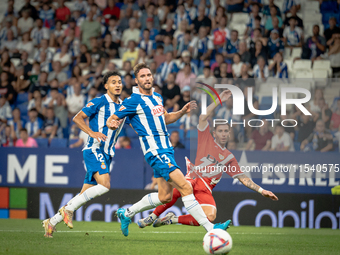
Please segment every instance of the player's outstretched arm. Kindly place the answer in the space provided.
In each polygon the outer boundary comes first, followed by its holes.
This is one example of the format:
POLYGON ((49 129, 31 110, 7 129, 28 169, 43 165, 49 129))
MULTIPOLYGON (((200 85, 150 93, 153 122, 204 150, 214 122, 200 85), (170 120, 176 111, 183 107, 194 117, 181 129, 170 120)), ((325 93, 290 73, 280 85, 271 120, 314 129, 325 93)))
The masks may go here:
MULTIPOLYGON (((207 120, 212 114, 217 106, 215 103, 211 103, 207 108, 207 112, 204 116, 202 113, 199 117, 199 126, 198 124, 199 129, 203 130, 207 125, 207 120)), ((222 103, 226 101, 230 98, 231 94, 231 91, 229 90, 225 90, 219 95, 221 99, 222 103)))
POLYGON ((118 128, 122 121, 119 117, 114 114, 112 115, 108 118, 108 119, 106 123, 107 127, 113 130, 116 130, 118 128))
POLYGON ((182 109, 176 112, 169 113, 165 111, 164 117, 165 119, 166 124, 170 124, 177 121, 179 119, 184 115, 188 113, 190 113, 190 111, 196 109, 197 107, 196 101, 191 101, 185 105, 182 109))
POLYGON ((275 201, 279 200, 278 199, 276 195, 270 191, 266 190, 262 188, 258 185, 253 182, 249 177, 244 174, 242 174, 237 177, 240 182, 248 188, 260 193, 262 196, 267 197, 275 201))
POLYGON ((84 120, 85 119, 88 117, 83 111, 81 111, 76 114, 76 115, 73 119, 73 120, 80 129, 86 133, 91 137, 95 139, 97 139, 98 142, 107 140, 106 139, 106 136, 103 134, 99 132, 94 132, 89 128, 91 127, 87 126, 84 120))

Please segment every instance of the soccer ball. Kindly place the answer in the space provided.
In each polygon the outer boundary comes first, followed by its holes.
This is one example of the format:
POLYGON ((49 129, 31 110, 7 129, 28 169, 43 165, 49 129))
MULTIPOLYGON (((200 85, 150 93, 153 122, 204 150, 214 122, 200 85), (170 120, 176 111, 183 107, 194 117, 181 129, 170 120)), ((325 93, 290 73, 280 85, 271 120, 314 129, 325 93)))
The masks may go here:
POLYGON ((228 232, 224 230, 220 229, 214 229, 208 232, 207 232, 203 239, 203 247, 204 251, 208 254, 227 254, 232 248, 232 239, 228 232))

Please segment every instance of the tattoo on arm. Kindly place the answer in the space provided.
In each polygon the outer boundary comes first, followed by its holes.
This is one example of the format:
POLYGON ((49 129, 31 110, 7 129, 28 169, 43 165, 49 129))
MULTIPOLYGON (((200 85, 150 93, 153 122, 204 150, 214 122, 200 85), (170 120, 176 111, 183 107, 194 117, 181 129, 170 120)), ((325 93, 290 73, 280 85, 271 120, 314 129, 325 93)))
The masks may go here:
POLYGON ((258 191, 260 187, 252 181, 249 177, 244 174, 243 174, 239 176, 238 177, 239 181, 244 185, 250 189, 251 189, 257 192, 258 191))

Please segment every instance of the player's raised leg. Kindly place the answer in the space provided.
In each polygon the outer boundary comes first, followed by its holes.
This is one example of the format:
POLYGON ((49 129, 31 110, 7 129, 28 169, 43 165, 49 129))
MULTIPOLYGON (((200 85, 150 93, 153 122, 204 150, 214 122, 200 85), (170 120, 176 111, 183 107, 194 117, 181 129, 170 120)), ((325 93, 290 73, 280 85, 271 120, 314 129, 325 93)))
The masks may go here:
POLYGON ((117 211, 117 216, 121 222, 121 229, 124 236, 128 236, 129 232, 128 227, 131 222, 131 218, 136 214, 143 211, 151 209, 163 204, 163 203, 167 203, 171 201, 172 197, 172 186, 163 179, 164 178, 156 178, 157 182, 159 188, 158 193, 151 193, 144 196, 141 200, 134 204, 130 207, 126 209, 124 208, 119 208, 117 211))

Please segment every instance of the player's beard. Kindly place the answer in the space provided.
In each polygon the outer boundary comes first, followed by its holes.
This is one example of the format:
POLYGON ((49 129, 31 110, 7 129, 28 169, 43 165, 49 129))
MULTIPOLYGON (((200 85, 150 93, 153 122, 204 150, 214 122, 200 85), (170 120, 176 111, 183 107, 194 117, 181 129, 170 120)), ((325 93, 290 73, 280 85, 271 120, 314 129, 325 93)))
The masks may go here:
POLYGON ((139 85, 142 89, 146 91, 150 91, 151 90, 153 85, 152 86, 152 82, 150 82, 150 86, 148 83, 147 85, 143 84, 139 84, 139 85))

